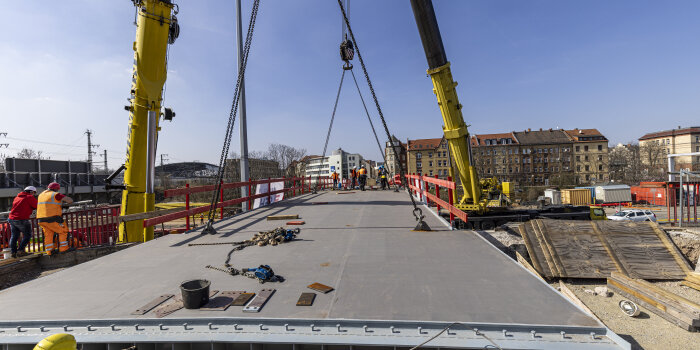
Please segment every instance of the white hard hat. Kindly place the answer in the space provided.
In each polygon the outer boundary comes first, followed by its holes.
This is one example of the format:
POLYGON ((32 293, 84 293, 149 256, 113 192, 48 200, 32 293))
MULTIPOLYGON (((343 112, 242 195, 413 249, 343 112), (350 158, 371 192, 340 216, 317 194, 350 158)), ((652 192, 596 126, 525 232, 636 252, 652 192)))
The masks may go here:
POLYGON ((353 166, 353 169, 356 169, 357 167, 358 166, 353 166))
POLYGON ((37 191, 35 187, 33 186, 28 186, 23 190, 26 192, 32 191, 36 192, 37 191))

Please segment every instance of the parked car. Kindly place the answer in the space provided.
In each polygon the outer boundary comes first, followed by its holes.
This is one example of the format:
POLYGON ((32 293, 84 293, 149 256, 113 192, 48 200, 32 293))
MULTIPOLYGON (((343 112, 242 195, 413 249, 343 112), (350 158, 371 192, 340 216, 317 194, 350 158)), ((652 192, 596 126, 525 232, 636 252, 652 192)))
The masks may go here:
POLYGON ((620 211, 608 217, 609 220, 622 221, 651 221, 656 222, 657 220, 656 215, 652 211, 648 210, 630 209, 620 211))

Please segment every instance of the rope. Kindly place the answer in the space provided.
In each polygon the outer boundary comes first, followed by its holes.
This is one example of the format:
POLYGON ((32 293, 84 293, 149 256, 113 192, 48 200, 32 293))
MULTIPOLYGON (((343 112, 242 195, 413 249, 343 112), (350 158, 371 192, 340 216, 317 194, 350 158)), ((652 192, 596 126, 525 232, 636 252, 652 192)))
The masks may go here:
POLYGON ((234 91, 234 96, 230 112, 223 145, 218 168, 216 180, 216 189, 213 194, 208 215, 208 222, 205 229, 202 232, 216 233, 213 228, 213 223, 215 215, 216 204, 219 200, 220 191, 225 167, 225 159, 228 154, 236 116, 238 108, 237 108, 240 96, 240 87, 244 77, 255 24, 259 6, 260 0, 255 0, 253 5, 244 47, 243 54, 234 91))
MULTIPOLYGON (((342 14, 359 60, 371 93, 381 121, 388 139, 391 145, 392 151, 399 166, 399 172, 402 183, 407 184, 403 167, 403 165, 394 145, 394 142, 389 131, 375 92, 369 76, 357 42, 354 36, 354 34, 341 0, 337 0, 342 14)), ((418 208, 414 198, 410 191, 407 191, 413 207, 413 215, 419 223, 423 222, 422 210, 418 208)))
MULTIPOLYGON (((329 126, 325 142, 322 156, 320 159, 320 165, 323 165, 323 160, 327 151, 327 147, 333 124, 341 91, 343 83, 346 70, 343 69, 340 82, 338 89, 336 98, 329 126)), ((321 171, 319 170, 315 187, 317 190, 319 185, 321 175, 321 171)))

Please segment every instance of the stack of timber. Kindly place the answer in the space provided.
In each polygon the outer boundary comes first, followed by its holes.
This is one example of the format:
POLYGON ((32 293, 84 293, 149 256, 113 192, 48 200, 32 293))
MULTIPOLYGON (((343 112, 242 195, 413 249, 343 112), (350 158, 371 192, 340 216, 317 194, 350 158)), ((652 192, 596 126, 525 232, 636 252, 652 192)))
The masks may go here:
POLYGON ((634 223, 630 222, 536 219, 519 225, 519 230, 523 238, 535 269, 546 278, 608 278, 612 272, 618 272, 628 277, 656 280, 682 279, 693 270, 663 230, 654 222, 634 223))
POLYGON ((700 291, 700 273, 692 272, 686 276, 686 277, 684 281, 682 281, 682 284, 689 287, 693 288, 699 291, 700 291))
POLYGON ((700 331, 700 305, 682 297, 658 287, 646 281, 630 278, 614 271, 607 280, 608 287, 614 290, 619 294, 646 308, 648 310, 688 331, 700 331))

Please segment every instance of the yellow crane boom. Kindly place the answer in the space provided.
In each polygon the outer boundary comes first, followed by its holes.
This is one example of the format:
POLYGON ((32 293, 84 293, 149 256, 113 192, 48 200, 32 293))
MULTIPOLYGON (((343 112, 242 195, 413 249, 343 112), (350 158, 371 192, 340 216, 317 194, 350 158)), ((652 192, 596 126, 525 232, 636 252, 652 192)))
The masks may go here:
MULTIPOLYGON (((177 36, 179 29, 175 15, 177 6, 170 0, 132 0, 137 12, 137 24, 136 38, 133 44, 134 58, 130 99, 128 136, 124 180, 125 189, 122 194, 121 215, 125 215, 153 211, 155 199, 153 193, 147 193, 147 184, 148 116, 149 112, 155 113, 155 136, 159 128, 158 124, 161 108, 163 87, 167 76, 167 49, 177 36)), ((119 224, 119 239, 123 242, 147 241, 153 238, 153 228, 143 228, 143 219, 119 224)))

